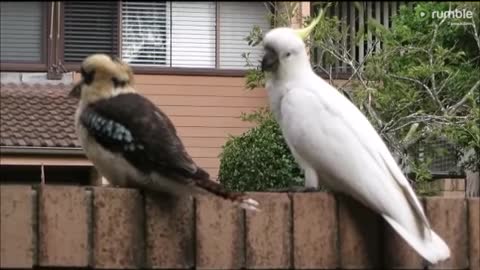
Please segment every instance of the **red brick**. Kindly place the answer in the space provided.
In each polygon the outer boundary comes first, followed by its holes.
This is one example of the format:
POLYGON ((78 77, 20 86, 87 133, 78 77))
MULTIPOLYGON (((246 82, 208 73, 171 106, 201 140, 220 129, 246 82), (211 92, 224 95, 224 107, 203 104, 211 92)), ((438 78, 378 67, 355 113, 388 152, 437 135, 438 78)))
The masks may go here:
POLYGON ((455 185, 454 179, 446 178, 444 179, 439 179, 434 181, 437 181, 440 185, 440 190, 445 191, 451 191, 455 190, 454 187, 454 183, 455 185))
POLYGON ((332 269, 337 268, 339 259, 338 254, 337 228, 338 224, 336 215, 337 209, 335 198, 332 194, 321 192, 316 193, 294 193, 292 196, 293 207, 294 249, 294 269, 332 269))
POLYGON ((120 188, 94 188, 93 217, 93 239, 94 253, 93 264, 95 268, 133 268, 140 267, 142 263, 144 245, 143 241, 144 211, 140 194, 137 190, 120 188))
POLYGON ((244 211, 235 206, 231 202, 209 195, 201 195, 196 201, 196 269, 240 269, 244 263, 244 211))
POLYGON ((466 186, 466 182, 465 179, 456 179, 456 190, 459 191, 465 191, 466 186))
POLYGON ((480 198, 468 198, 468 209, 469 217, 468 215, 469 225, 468 229, 469 233, 469 254, 470 270, 480 270, 480 198))
POLYGON ((339 231, 340 253, 340 264, 342 269, 366 269, 379 268, 380 262, 379 254, 380 250, 379 245, 379 240, 381 224, 381 220, 379 216, 358 202, 348 197, 342 196, 338 196, 339 200, 339 231))
POLYGON ((260 203, 262 211, 260 212, 246 211, 246 269, 286 269, 291 267, 291 250, 292 246, 291 223, 291 204, 290 199, 287 194, 263 193, 250 193, 251 197, 260 203))
POLYGON ((0 188, 0 241, 0 268, 31 268, 34 263, 34 244, 33 221, 34 205, 33 201, 34 193, 30 186, 10 186, 2 185, 0 188))
POLYGON ((465 198, 465 191, 446 191, 442 193, 441 192, 441 197, 456 198, 465 198))
POLYGON ((88 265, 89 251, 90 249, 88 241, 88 202, 86 192, 84 188, 71 186, 48 186, 44 185, 39 190, 39 265, 44 266, 49 266, 82 267, 88 265))
POLYGON ((424 261, 422 257, 412 248, 405 241, 397 232, 393 230, 389 224, 385 222, 384 228, 385 228, 384 240, 385 250, 385 257, 384 255, 385 262, 385 266, 389 269, 423 269, 424 265, 424 261))
POLYGON ((146 258, 147 266, 151 268, 162 269, 192 268, 194 264, 194 213, 193 198, 189 196, 179 197, 158 197, 162 194, 148 194, 146 197, 146 258))
POLYGON ((384 255, 385 265, 387 269, 424 269, 425 262, 421 256, 385 221, 383 221, 384 231, 384 255))
POLYGON ((451 257, 445 261, 429 267, 429 269, 464 269, 468 267, 468 249, 467 251, 468 240, 466 204, 466 200, 463 198, 426 197, 425 202, 426 213, 433 229, 448 245, 451 251, 451 257))

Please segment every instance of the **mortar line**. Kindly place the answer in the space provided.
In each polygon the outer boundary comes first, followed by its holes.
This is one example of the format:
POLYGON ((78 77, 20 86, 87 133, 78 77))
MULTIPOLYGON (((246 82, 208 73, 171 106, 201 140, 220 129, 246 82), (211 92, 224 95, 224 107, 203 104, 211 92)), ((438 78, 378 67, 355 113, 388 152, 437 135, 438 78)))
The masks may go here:
POLYGON ((87 238, 88 254, 87 263, 89 267, 90 268, 94 268, 94 256, 95 250, 94 235, 95 231, 94 224, 95 213, 94 208, 94 193, 93 188, 89 187, 85 188, 85 189, 87 196, 87 238))
POLYGON ((287 193, 290 201, 290 222, 289 226, 290 234, 289 240, 290 244, 290 265, 287 267, 290 269, 294 269, 295 267, 295 238, 294 234, 295 230, 294 225, 294 197, 293 199, 294 195, 293 193, 287 193))
POLYGON ((337 269, 341 269, 342 267, 341 249, 340 224, 340 206, 341 200, 340 200, 338 195, 337 195, 333 193, 330 194, 334 197, 335 207, 335 214, 336 222, 335 227, 336 229, 335 236, 337 259, 337 269))
POLYGON ((142 231, 140 232, 141 236, 140 251, 139 257, 140 261, 140 268, 147 268, 147 245, 148 229, 147 230, 148 223, 147 218, 147 213, 146 206, 147 208, 146 197, 146 192, 143 190, 139 190, 141 207, 141 214, 140 212, 141 217, 142 227, 141 225, 142 231))
POLYGON ((240 269, 247 269, 247 219, 246 221, 247 217, 246 211, 245 209, 241 209, 241 213, 240 218, 242 218, 242 222, 241 222, 243 226, 242 230, 243 236, 243 245, 242 250, 243 248, 243 253, 241 265, 240 269))
POLYGON ((193 213, 192 217, 193 219, 192 225, 193 223, 192 238, 191 240, 192 244, 192 257, 193 255, 192 262, 193 264, 189 266, 189 269, 196 269, 197 267, 197 250, 198 246, 197 245, 198 241, 197 236, 197 204, 198 200, 197 200, 196 196, 192 196, 193 202, 193 213))
POLYGON ((33 248, 32 253, 32 263, 34 268, 39 266, 40 259, 40 240, 39 242, 40 234, 40 224, 39 220, 40 216, 39 209, 40 198, 39 194, 40 190, 39 186, 31 186, 31 192, 30 197, 31 195, 32 211, 32 235, 32 244, 33 248))

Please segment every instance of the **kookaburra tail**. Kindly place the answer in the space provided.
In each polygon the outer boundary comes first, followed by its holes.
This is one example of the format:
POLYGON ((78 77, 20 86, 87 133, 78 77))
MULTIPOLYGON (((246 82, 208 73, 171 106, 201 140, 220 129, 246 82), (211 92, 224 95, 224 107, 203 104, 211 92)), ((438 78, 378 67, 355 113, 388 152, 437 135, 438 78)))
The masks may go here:
POLYGON ((82 78, 71 91, 71 95, 81 97, 75 116, 75 124, 80 142, 86 154, 100 173, 114 186, 130 187, 167 192, 179 195, 201 192, 211 193, 234 202, 244 209, 257 210, 258 203, 240 193, 233 193, 226 191, 222 185, 211 180, 209 174, 195 163, 188 153, 179 137, 173 124, 166 114, 150 101, 136 92, 133 86, 133 74, 129 66, 118 59, 101 54, 96 54, 86 58, 82 64, 81 71, 82 78))

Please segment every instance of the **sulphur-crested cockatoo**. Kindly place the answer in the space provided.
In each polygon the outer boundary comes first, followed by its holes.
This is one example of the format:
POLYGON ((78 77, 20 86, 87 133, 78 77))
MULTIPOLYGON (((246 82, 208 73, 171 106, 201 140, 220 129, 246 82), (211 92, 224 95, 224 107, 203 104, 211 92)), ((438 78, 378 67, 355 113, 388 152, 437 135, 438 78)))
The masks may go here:
POLYGON ((318 76, 312 69, 303 39, 306 38, 320 19, 321 14, 307 28, 296 30, 289 28, 275 28, 268 32, 263 39, 265 54, 262 60, 262 70, 268 72, 266 86, 270 102, 270 107, 281 128, 284 137, 295 159, 305 171, 307 187, 317 187, 319 181, 331 190, 349 195, 381 215, 420 255, 433 264, 448 258, 451 254, 448 246, 432 229, 417 197, 383 141, 371 124, 358 108, 332 86, 318 76))

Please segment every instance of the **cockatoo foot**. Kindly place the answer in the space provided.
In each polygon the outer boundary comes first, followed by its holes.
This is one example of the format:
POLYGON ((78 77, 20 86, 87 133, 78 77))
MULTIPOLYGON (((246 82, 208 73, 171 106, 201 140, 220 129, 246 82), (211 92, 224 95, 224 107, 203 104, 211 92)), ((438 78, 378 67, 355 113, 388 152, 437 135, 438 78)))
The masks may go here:
POLYGON ((258 202, 250 198, 247 198, 243 199, 238 203, 239 207, 247 210, 259 212, 262 211, 258 208, 259 204, 258 202))

